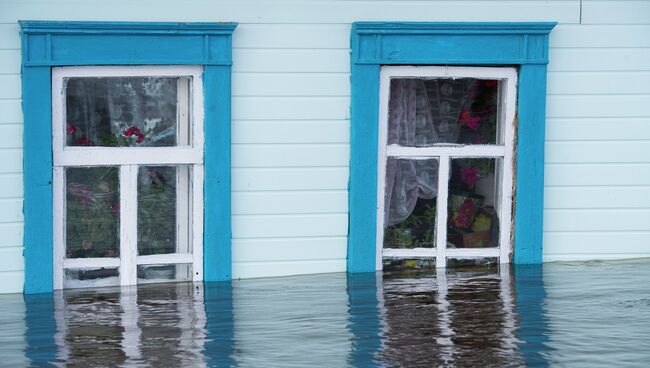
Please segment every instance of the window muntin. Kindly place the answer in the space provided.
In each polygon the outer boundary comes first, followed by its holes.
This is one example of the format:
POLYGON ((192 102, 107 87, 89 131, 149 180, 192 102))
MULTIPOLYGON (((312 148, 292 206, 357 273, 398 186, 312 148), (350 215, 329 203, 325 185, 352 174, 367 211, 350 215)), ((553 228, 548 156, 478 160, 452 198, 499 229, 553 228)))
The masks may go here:
POLYGON ((54 224, 54 288, 102 286, 117 280, 122 285, 150 282, 202 280, 203 212, 203 129, 201 67, 187 66, 153 67, 92 67, 53 68, 53 109, 54 213, 59 215, 54 224), (79 92, 72 100, 69 94, 71 81, 82 87, 99 89, 85 102, 79 92), (71 127, 69 110, 83 105, 84 114, 75 114, 77 124, 71 127), (110 91, 117 85, 133 87, 136 83, 139 89, 128 93, 110 91), (101 145, 75 144, 82 133, 88 141, 95 140, 101 145), (113 108, 107 104, 114 94, 121 99, 113 108), (112 114, 111 110, 129 111, 126 115, 112 114), (116 116, 127 116, 126 123, 116 116))
POLYGON ((385 66, 381 68, 380 85, 380 118, 378 156, 377 269, 382 269, 383 258, 435 258, 437 267, 445 267, 448 258, 498 257, 500 262, 507 263, 511 252, 511 235, 513 179, 514 115, 516 100, 516 70, 512 68, 464 67, 435 67, 385 66), (397 224, 388 207, 398 208, 388 193, 396 192, 394 180, 401 175, 407 179, 403 195, 410 204, 402 216, 406 220, 397 224), (430 169, 431 175, 418 174, 417 163, 437 161, 437 172, 430 169), (407 246, 395 245, 395 227, 402 229, 402 237, 415 239, 407 246), (396 172, 391 166, 396 162, 409 162, 401 172, 396 172), (406 188, 417 194, 417 202, 407 193, 406 188), (435 226, 427 228, 435 214, 435 226), (433 198, 428 192, 437 192, 433 198), (417 225, 404 226, 404 222, 417 225), (414 180, 417 184, 407 185, 414 180))

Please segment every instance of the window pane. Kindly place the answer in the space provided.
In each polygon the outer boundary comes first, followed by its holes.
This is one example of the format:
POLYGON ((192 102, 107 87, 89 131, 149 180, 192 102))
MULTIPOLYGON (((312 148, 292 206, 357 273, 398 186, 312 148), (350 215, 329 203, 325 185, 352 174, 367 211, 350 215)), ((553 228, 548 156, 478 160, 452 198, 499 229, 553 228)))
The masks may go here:
POLYGON ((383 271, 387 272, 394 271, 417 270, 430 270, 436 268, 436 261, 435 257, 409 258, 405 258, 383 257, 383 271))
POLYGON ((66 214, 65 218, 66 240, 66 258, 108 257, 119 257, 119 173, 117 167, 82 167, 80 168, 66 168, 65 172, 66 180, 66 214))
POLYGON ((144 147, 183 146, 189 145, 189 77, 75 77, 64 79, 66 104, 66 146, 144 147))
POLYGON ((160 265, 137 265, 137 272, 138 284, 154 283, 158 283, 174 281, 179 282, 188 281, 192 280, 192 264, 166 264, 160 265))
POLYGON ((384 248, 434 248, 435 236, 436 210, 436 199, 438 191, 438 159, 432 159, 420 160, 387 158, 386 174, 384 224, 384 248))
POLYGON ((495 144, 502 141, 500 129, 498 125, 498 81, 469 78, 454 79, 403 78, 391 80, 388 123, 388 144, 398 144, 403 146, 416 147, 430 146, 441 143, 454 144, 495 144))
POLYGON ((476 248, 497 247, 499 242, 499 220, 496 209, 500 200, 500 176, 497 172, 502 159, 488 158, 459 158, 451 160, 451 179, 449 185, 448 213, 449 217, 448 232, 448 246, 459 248, 476 248))
POLYGON ((191 243, 190 220, 191 206, 190 175, 191 169, 189 165, 179 165, 177 166, 140 166, 138 173, 138 255, 144 255, 178 253, 191 253, 191 243))
POLYGON ((118 268, 87 268, 83 269, 76 268, 72 269, 64 269, 64 288, 84 288, 114 286, 118 286, 120 283, 118 268))

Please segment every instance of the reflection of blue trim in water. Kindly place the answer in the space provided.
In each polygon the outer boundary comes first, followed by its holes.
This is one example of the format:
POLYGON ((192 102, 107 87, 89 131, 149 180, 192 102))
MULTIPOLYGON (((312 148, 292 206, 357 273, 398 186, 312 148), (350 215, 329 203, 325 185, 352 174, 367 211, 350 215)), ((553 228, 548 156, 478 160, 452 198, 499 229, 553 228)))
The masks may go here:
POLYGON ((208 367, 231 367, 237 365, 234 356, 234 327, 232 286, 230 281, 224 282, 205 283, 204 292, 204 302, 207 321, 206 322, 206 339, 204 345, 204 353, 208 367))
POLYGON ((550 332, 547 318, 544 309, 546 294, 543 282, 543 269, 542 265, 514 265, 515 296, 516 304, 515 310, 519 320, 519 328, 516 332, 516 336, 521 340, 519 347, 524 356, 525 360, 527 366, 533 366, 537 367, 550 365, 546 359, 551 350, 548 344, 550 332))
POLYGON ((53 294, 24 295, 25 307, 25 314, 26 329, 25 338, 26 346, 25 357, 29 360, 31 365, 39 366, 43 366, 45 362, 54 362, 56 358, 57 348, 54 338, 56 331, 55 310, 53 294))
POLYGON ((348 316, 348 328, 353 336, 352 338, 350 352, 348 358, 348 364, 354 367, 374 367, 379 365, 376 355, 381 350, 381 319, 377 296, 377 278, 382 276, 380 274, 370 273, 360 273, 358 274, 348 273, 347 278, 347 288, 349 301, 348 316))

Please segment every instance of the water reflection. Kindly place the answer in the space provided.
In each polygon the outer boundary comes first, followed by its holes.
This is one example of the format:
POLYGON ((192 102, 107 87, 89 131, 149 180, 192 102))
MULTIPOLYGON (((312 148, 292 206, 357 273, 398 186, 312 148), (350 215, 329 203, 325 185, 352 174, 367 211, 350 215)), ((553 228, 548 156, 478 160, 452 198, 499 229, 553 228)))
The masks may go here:
POLYGON ((561 364, 584 365, 611 365, 619 361, 634 365, 648 360, 650 312, 649 262, 614 266, 554 265, 542 267, 450 270, 446 272, 344 275, 337 274, 237 281, 205 285, 150 285, 138 288, 82 290, 21 298, 15 295, 0 296, 4 310, 0 318, 3 328, 0 332, 0 365, 18 366, 51 364, 57 366, 125 366, 296 367, 319 366, 330 367, 541 366, 561 364), (620 283, 609 288, 600 286, 609 277, 620 283), (599 329, 620 338, 606 340, 599 329), (634 338, 635 349, 630 348, 626 335, 634 338), (594 277, 604 271, 610 272, 608 277, 594 277), (613 317, 625 309, 627 316, 613 317), (592 355, 590 351, 603 351, 607 353, 592 355), (571 285, 562 276, 570 275, 571 285))

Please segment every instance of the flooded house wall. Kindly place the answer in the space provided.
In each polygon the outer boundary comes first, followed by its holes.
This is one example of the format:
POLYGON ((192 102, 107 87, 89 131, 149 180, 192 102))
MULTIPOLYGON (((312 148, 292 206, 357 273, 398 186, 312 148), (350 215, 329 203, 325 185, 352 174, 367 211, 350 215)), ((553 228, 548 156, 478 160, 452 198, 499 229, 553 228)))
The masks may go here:
POLYGON ((349 41, 352 21, 555 21, 560 24, 551 32, 548 81, 545 174, 544 261, 650 256, 650 90, 650 2, 646 1, 409 1, 195 1, 191 2, 153 1, 15 1, 1 0, 0 5, 0 292, 19 292, 23 289, 22 160, 22 129, 19 20, 108 21, 239 22, 233 38, 232 121, 232 166, 233 278, 237 278, 345 271, 348 224, 348 200, 350 76, 349 41))

